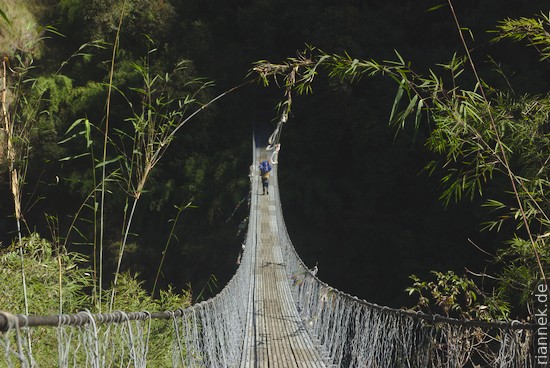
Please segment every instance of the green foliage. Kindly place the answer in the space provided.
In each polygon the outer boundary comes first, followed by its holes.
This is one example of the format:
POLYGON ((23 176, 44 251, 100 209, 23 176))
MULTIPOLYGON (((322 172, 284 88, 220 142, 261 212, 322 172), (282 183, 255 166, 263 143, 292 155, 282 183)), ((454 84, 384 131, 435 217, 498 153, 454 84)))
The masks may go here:
POLYGON ((9 24, 7 25, 11 25, 11 23, 8 18, 4 11, 0 9, 0 16, 9 24))
POLYGON ((113 38, 118 25, 121 13, 124 13, 123 37, 127 37, 132 42, 138 43, 144 34, 159 39, 166 35, 175 17, 174 10, 170 2, 163 0, 158 1, 136 0, 117 1, 113 0, 64 0, 59 3, 69 23, 75 25, 85 23, 86 27, 82 30, 90 39, 98 39, 109 40, 113 38))
MULTIPOLYGON (((85 258, 77 253, 68 253, 60 249, 55 249, 50 242, 40 238, 36 233, 24 239, 22 243, 28 287, 29 299, 29 314, 44 315, 75 312, 88 305, 89 300, 86 294, 86 290, 90 285, 90 271, 84 266, 85 258)), ((23 295, 20 276, 21 268, 21 262, 18 245, 14 244, 9 249, 2 252, 0 259, 0 286, 3 297, 2 309, 17 313, 25 313, 22 309, 23 303, 23 295)))
POLYGON ((141 85, 130 87, 135 96, 124 95, 132 111, 132 116, 125 120, 131 124, 131 129, 118 129, 121 143, 117 148, 123 158, 121 168, 127 179, 128 191, 134 196, 139 197, 151 170, 155 167, 173 140, 177 131, 187 122, 188 108, 200 105, 200 98, 204 89, 209 87, 213 83, 198 79, 184 80, 180 88, 175 88, 175 83, 182 82, 177 76, 181 74, 185 75, 190 63, 186 61, 178 62, 172 71, 154 74, 149 63, 149 59, 155 51, 151 50, 147 58, 138 63, 132 65, 135 73, 139 76, 141 85), (138 106, 134 107, 133 101, 141 101, 138 106), (125 146, 132 147, 130 152, 125 151, 125 146))
POLYGON ((60 124, 60 110, 64 108, 70 103, 70 99, 72 88, 72 83, 71 79, 63 75, 52 75, 50 76, 42 76, 32 81, 33 85, 32 89, 26 93, 25 104, 22 108, 22 114, 30 123, 30 134, 29 139, 32 147, 30 159, 32 164, 41 166, 48 160, 56 159, 62 153, 58 146, 58 127, 60 124))
POLYGON ((508 305, 493 297, 486 297, 473 281, 465 277, 460 277, 450 270, 444 273, 435 271, 432 272, 436 279, 435 281, 423 281, 415 275, 411 275, 410 278, 413 282, 412 286, 406 289, 409 295, 415 295, 419 298, 415 309, 430 314, 441 314, 447 317, 452 317, 461 319, 492 320, 500 320, 508 318, 510 310, 508 305))
POLYGON ((89 112, 92 114, 94 109, 98 108, 97 101, 104 97, 106 94, 106 90, 105 86, 101 83, 93 81, 89 81, 83 86, 75 86, 72 91, 72 98, 70 108, 73 116, 78 116, 82 112, 92 108, 92 111, 89 112))
MULTIPOLYGON (((537 261, 533 249, 533 245, 530 240, 515 235, 512 239, 506 242, 506 246, 499 249, 496 258, 497 262, 502 265, 502 272, 498 275, 500 280, 498 286, 499 293, 503 295, 506 299, 511 300, 520 305, 531 305, 532 301, 532 290, 534 290, 539 280, 533 266, 537 261)), ((545 235, 538 235, 535 245, 537 249, 539 258, 547 271, 550 261, 550 252, 547 240, 545 235)))
MULTIPOLYGON (((139 280, 139 274, 134 275, 124 272, 121 275, 117 285, 117 297, 113 305, 113 310, 137 311, 146 310, 151 311, 174 310, 180 308, 184 308, 190 305, 191 295, 185 291, 180 294, 175 293, 172 287, 162 290, 158 299, 153 298, 144 288, 144 282, 139 280)), ((105 304, 109 302, 107 300, 105 304)))
MULTIPOLYGON (((25 259, 29 298, 29 312, 34 315, 48 315, 62 313, 75 313, 88 308, 92 305, 89 290, 92 285, 92 270, 88 268, 88 260, 80 253, 68 252, 62 247, 55 247, 47 240, 40 238, 38 234, 32 234, 22 240, 25 259)), ((137 274, 132 275, 126 272, 122 274, 118 288, 119 292, 115 305, 116 310, 147 310, 151 311, 172 310, 188 306, 190 302, 190 296, 188 292, 176 293, 172 287, 162 290, 158 299, 153 299, 145 289, 137 274)), ((23 294, 20 281, 20 260, 18 245, 14 244, 0 253, 0 290, 4 297, 2 301, 2 309, 15 313, 23 313, 22 306, 23 294)))
POLYGON ((528 44, 536 48, 541 56, 541 61, 550 58, 550 35, 549 30, 550 26, 550 13, 548 14, 541 13, 539 17, 535 18, 530 18, 522 17, 518 19, 511 19, 509 18, 501 21, 497 28, 499 35, 496 39, 498 41, 505 39, 510 39, 516 41, 520 41, 527 40, 528 44))
POLYGON ((0 15, 3 19, 0 29, 0 52, 4 55, 12 57, 17 53, 32 53, 35 57, 39 57, 43 47, 41 36, 42 30, 38 24, 35 16, 29 9, 29 3, 15 0, 2 0, 0 3, 0 15))

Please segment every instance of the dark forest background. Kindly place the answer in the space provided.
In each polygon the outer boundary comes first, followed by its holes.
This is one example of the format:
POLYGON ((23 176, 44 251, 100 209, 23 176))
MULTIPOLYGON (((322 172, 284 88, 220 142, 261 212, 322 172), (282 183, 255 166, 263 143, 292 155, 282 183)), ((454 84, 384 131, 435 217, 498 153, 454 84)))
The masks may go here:
MULTIPOLYGON (((319 277, 333 286, 370 301, 398 307, 415 303, 403 293, 411 273, 426 277, 430 270, 479 271, 491 266, 487 258, 468 239, 490 251, 514 231, 504 228, 499 233, 479 231, 487 216, 479 198, 445 206, 439 199, 442 190, 437 172, 430 176, 421 169, 434 158, 423 146, 422 131, 416 136, 388 128, 388 120, 396 90, 395 84, 380 77, 349 85, 320 77, 313 95, 296 97, 291 115, 282 132, 279 173, 285 219, 295 246, 308 265, 319 264, 319 277)), ((395 59, 395 49, 420 72, 449 59, 462 47, 448 7, 427 11, 440 3, 435 1, 341 1, 130 0, 123 24, 115 80, 117 86, 131 85, 134 77, 127 67, 146 53, 145 33, 153 39, 157 48, 154 58, 156 65, 171 65, 182 59, 190 60, 189 76, 200 76, 215 81, 215 87, 207 91, 206 100, 244 81, 256 60, 281 61, 311 44, 328 53, 348 53, 357 59, 395 59)), ((177 240, 171 244, 160 282, 182 288, 192 287, 196 296, 215 274, 217 287, 203 295, 218 292, 234 273, 244 232, 238 233, 239 224, 247 217, 248 173, 251 157, 251 135, 255 124, 266 124, 273 130, 277 116, 275 107, 284 92, 273 86, 264 89, 259 83, 240 88, 197 116, 181 132, 157 168, 139 206, 128 253, 124 259, 124 268, 140 273, 147 286, 151 285, 176 212, 175 207, 190 202, 195 206, 184 211, 176 227, 177 240)), ((47 126, 35 138, 24 195, 26 223, 46 238, 50 233, 44 213, 57 216, 60 230, 67 227, 90 186, 89 163, 84 160, 60 161, 63 157, 76 154, 80 147, 58 144, 73 121, 85 116, 101 127, 106 93, 98 83, 108 81, 109 47, 96 50, 91 59, 73 61, 62 70, 72 83, 47 126)), ((469 28, 476 38, 469 43, 483 75, 490 79, 492 67, 486 55, 498 59, 518 94, 547 92, 549 85, 548 69, 539 63, 535 51, 505 42, 494 45, 491 32, 504 17, 532 16, 548 9, 547 1, 460 0, 454 4, 463 27, 469 28)), ((53 25, 64 37, 54 34, 46 40, 35 73, 47 75, 84 43, 99 39, 112 43, 121 2, 109 0, 35 0, 26 4, 41 25, 53 25)), ((10 245, 15 233, 8 179, 5 173, 0 183, 0 234, 3 246, 10 245)), ((113 197, 108 208, 108 243, 115 244, 120 238, 122 199, 113 197)), ((115 96, 113 107, 113 125, 122 124, 124 112, 115 96)), ((90 247, 75 238, 70 248, 90 254, 90 247)), ((499 188, 498 179, 486 189, 499 188)), ((495 74, 494 83, 506 83, 495 74)))

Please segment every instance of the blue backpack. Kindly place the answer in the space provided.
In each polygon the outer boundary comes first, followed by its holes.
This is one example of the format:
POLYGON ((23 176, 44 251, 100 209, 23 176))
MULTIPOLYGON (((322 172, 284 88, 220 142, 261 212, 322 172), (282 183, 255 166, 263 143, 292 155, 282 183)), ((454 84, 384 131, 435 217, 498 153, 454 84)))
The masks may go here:
POLYGON ((272 169, 272 168, 271 164, 267 161, 262 161, 259 167, 261 172, 264 173, 270 172, 272 169))

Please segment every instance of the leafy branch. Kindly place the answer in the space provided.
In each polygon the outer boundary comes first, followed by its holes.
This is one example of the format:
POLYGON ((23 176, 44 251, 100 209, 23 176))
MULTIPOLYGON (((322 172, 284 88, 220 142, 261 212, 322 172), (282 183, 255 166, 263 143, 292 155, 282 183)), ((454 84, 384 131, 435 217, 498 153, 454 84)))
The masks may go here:
POLYGON ((550 56, 550 13, 548 14, 541 13, 539 18, 530 18, 522 17, 518 19, 511 19, 509 18, 501 21, 497 28, 499 34, 495 39, 495 41, 500 41, 506 39, 510 39, 517 42, 525 40, 532 46, 537 49, 541 56, 541 60, 547 60, 550 56))

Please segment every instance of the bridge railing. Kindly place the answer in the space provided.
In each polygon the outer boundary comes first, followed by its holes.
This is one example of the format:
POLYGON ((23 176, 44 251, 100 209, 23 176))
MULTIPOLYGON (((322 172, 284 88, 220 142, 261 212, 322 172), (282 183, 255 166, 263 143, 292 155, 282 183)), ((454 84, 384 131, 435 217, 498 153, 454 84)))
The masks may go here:
POLYGON ((295 250, 285 225, 278 184, 274 174, 273 191, 275 196, 279 236, 285 259, 286 269, 294 300, 306 328, 323 353, 327 362, 337 367, 455 367, 471 366, 504 367, 535 367, 533 341, 535 325, 521 323, 517 321, 493 322, 454 319, 436 315, 429 315, 408 310, 396 309, 377 305, 342 292, 319 280, 305 265, 295 250))

